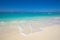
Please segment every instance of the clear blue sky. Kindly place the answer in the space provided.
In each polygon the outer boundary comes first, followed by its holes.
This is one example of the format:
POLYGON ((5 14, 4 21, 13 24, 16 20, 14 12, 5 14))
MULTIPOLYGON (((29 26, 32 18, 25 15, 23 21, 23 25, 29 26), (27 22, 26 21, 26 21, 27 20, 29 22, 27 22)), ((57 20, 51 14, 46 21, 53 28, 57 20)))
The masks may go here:
POLYGON ((60 11, 60 0, 0 0, 0 11, 8 10, 6 11, 10 10, 8 11, 12 10, 16 10, 14 11, 19 10, 17 11, 21 10, 25 10, 23 11, 27 10, 31 10, 29 11, 34 10, 39 11, 40 10, 44 11, 49 10, 55 10, 60 11))

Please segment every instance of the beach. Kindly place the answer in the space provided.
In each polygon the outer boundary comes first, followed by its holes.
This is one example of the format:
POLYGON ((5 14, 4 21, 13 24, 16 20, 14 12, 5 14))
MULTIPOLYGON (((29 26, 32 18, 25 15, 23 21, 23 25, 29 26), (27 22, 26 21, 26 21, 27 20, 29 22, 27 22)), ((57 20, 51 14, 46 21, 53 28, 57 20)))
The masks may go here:
POLYGON ((37 20, 33 19, 35 20, 29 20, 25 21, 27 20, 22 20, 18 21, 18 20, 7 22, 3 23, 5 22, 0 22, 0 40, 60 40, 60 25, 58 23, 57 25, 56 19, 54 22, 49 19, 51 21, 46 20, 42 21, 44 20, 40 21, 42 20, 37 20), (50 24, 50 22, 51 22, 51 23, 50 24), (48 23, 49 23, 49 24, 48 25, 48 23), (22 31, 22 29, 23 29, 23 30, 22 31))
POLYGON ((60 40, 60 0, 0 0, 0 40, 60 40))

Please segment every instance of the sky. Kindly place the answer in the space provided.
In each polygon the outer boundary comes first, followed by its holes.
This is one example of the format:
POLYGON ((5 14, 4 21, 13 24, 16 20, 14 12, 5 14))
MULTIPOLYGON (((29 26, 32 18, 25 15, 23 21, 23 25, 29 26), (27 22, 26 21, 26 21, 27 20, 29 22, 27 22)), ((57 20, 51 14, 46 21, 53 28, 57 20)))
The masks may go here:
POLYGON ((0 11, 60 11, 60 0, 0 0, 0 11))

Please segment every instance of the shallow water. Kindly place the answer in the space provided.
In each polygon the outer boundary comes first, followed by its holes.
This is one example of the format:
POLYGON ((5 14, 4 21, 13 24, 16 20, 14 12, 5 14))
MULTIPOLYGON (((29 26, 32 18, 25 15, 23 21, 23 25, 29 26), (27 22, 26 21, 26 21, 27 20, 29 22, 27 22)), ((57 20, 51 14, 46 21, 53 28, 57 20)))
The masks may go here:
POLYGON ((0 29, 7 27, 11 27, 12 26, 17 27, 20 31, 22 33, 25 35, 28 35, 32 33, 39 32, 43 31, 43 28, 48 27, 55 25, 60 25, 60 13, 49 13, 47 12, 43 13, 45 12, 37 13, 33 13, 29 12, 31 13, 27 12, 28 13, 24 12, 26 13, 13 12, 12 13, 10 12, 0 12, 0 29))

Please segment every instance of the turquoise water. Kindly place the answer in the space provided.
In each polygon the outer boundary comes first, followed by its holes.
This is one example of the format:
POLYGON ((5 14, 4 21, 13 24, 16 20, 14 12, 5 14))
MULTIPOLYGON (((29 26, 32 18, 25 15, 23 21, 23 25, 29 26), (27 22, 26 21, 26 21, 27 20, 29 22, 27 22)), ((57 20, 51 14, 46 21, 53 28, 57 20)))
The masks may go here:
POLYGON ((0 12, 0 21, 10 19, 8 20, 15 19, 22 19, 35 17, 47 17, 50 16, 48 17, 60 16, 60 13, 56 12, 34 12, 36 13, 32 12, 0 12))

